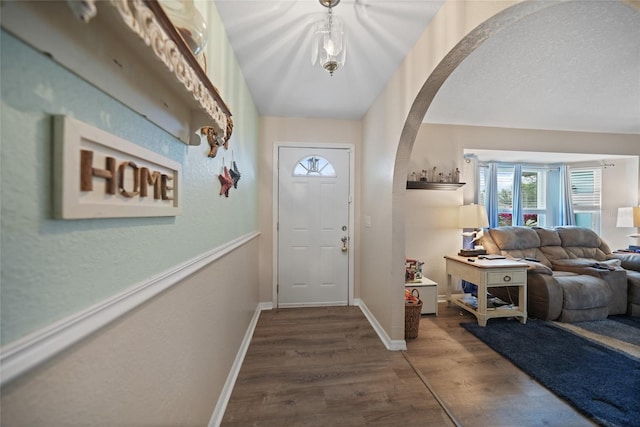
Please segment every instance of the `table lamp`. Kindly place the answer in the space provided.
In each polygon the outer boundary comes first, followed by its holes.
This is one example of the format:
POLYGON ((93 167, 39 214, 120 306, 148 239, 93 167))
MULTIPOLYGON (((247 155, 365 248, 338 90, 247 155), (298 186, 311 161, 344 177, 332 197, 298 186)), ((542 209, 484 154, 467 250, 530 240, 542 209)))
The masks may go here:
POLYGON ((618 209, 616 227, 621 228, 636 228, 636 233, 629 234, 628 236, 636 239, 636 240, 640 238, 640 234, 637 233, 637 228, 640 227, 640 207, 622 207, 618 209))
MULTIPOLYGON (((486 209, 483 205, 469 204, 471 205, 464 205, 459 207, 459 227, 467 230, 471 229, 473 231, 463 231, 462 235, 464 236, 463 247, 464 251, 474 250, 476 237, 483 227, 487 227, 489 224, 486 209)), ((482 253, 477 254, 482 254, 487 253, 482 250, 482 253)))

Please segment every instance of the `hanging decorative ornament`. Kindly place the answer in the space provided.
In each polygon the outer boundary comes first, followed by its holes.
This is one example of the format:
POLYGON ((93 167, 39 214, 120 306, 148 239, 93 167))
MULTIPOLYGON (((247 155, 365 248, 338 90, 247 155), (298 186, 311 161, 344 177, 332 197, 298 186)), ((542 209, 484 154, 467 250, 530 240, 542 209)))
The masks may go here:
POLYGON ((219 195, 222 196, 223 194, 227 197, 229 197, 229 191, 233 185, 233 181, 230 175, 228 168, 224 164, 224 158, 223 161, 223 168, 222 173, 218 175, 219 180, 221 184, 221 187, 219 195))
POLYGON ((341 19, 337 16, 333 14, 332 8, 338 4, 341 0, 319 0, 322 5, 328 8, 328 15, 316 24, 313 33, 311 59, 313 65, 318 63, 327 71, 332 75, 339 67, 344 65, 346 54, 346 41, 344 35, 344 25, 341 19))
POLYGON ((194 4, 193 0, 159 0, 164 10, 191 50, 196 56, 200 53, 206 44, 207 40, 207 28, 205 20, 194 4))
POLYGON ((233 182, 233 187, 237 189, 237 184, 241 177, 241 174, 238 169, 236 162, 233 158, 233 151, 232 153, 232 163, 231 168, 229 172, 233 182))

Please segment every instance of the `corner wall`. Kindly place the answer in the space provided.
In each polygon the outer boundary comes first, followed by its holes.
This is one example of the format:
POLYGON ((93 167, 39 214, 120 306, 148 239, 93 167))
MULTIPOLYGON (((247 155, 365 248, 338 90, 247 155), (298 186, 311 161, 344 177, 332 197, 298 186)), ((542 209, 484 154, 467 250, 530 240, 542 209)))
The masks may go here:
POLYGON ((393 341, 404 339, 404 304, 403 299, 405 243, 405 188, 409 161, 414 140, 429 105, 443 81, 455 67, 462 60, 489 35, 515 18, 509 14, 488 23, 484 22, 515 3, 495 1, 467 2, 447 1, 401 65, 363 119, 362 190, 362 217, 371 219, 370 226, 362 226, 361 298, 393 341), (484 23, 483 27, 457 46, 455 45, 477 26, 484 23), (448 54, 454 47, 458 49, 452 54, 448 54))

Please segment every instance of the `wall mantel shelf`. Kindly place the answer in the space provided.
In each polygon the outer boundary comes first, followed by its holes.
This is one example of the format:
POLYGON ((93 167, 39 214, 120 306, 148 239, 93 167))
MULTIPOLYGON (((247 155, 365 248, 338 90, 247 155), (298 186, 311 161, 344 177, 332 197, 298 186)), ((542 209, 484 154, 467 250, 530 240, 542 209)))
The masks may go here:
POLYGON ((462 187, 466 183, 444 183, 438 182, 416 181, 407 181, 406 189, 411 189, 434 190, 445 190, 452 191, 462 187))
POLYGON ((113 0, 105 1, 87 0, 83 2, 48 1, 40 2, 2 2, 2 29, 11 33, 44 54, 162 128, 186 144, 199 146, 201 138, 194 133, 203 126, 213 126, 220 138, 231 134, 231 112, 211 82, 200 64, 156 0, 113 0))

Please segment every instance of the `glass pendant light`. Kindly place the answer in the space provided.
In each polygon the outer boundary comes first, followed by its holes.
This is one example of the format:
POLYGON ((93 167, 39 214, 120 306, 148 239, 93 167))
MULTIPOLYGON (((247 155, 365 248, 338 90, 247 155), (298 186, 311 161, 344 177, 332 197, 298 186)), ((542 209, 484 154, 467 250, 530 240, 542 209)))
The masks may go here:
POLYGON ((332 7, 338 4, 340 0, 319 0, 322 5, 328 8, 328 12, 327 16, 317 23, 314 29, 312 41, 312 65, 318 63, 327 71, 332 75, 339 67, 344 65, 346 54, 346 41, 344 35, 344 25, 341 19, 337 16, 333 14, 332 7))

